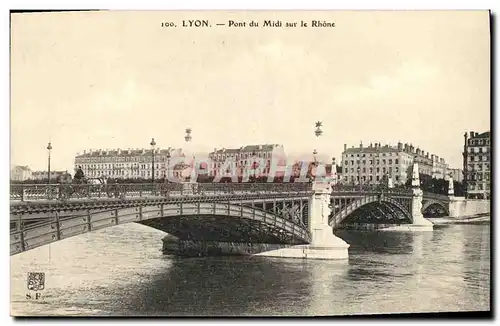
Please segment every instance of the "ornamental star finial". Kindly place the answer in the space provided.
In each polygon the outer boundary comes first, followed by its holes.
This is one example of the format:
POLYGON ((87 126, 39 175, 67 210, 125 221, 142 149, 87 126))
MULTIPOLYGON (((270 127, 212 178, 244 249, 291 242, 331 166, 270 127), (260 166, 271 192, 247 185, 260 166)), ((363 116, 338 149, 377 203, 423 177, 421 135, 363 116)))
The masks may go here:
POLYGON ((315 124, 315 127, 322 127, 322 122, 321 121, 317 121, 315 124))

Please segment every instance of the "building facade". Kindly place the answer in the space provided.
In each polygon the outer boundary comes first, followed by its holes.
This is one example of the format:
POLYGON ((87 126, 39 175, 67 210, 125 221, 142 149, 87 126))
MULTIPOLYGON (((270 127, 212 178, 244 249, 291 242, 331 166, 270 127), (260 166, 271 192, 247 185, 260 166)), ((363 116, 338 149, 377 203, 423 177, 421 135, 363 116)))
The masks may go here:
MULTIPOLYGON (((153 153, 151 149, 100 149, 86 151, 82 154, 77 154, 75 158, 75 171, 80 165, 86 177, 93 178, 139 179, 148 179, 152 178, 153 168, 153 153)), ((182 149, 154 149, 154 169, 155 179, 166 177, 167 169, 171 159, 183 156, 182 149)))
MULTIPOLYGON (((34 171, 32 174, 32 179, 35 180, 48 180, 48 171, 34 171)), ((51 170, 50 175, 51 180, 58 180, 59 177, 64 174, 68 173, 68 171, 52 171, 51 170)))
POLYGON ((463 177, 463 171, 462 169, 454 168, 449 168, 447 174, 448 176, 452 175, 451 176, 454 181, 463 182, 464 178, 463 177))
POLYGON ((11 181, 23 181, 28 180, 32 178, 32 173, 31 169, 27 166, 16 166, 11 169, 10 178, 11 181))
POLYGON ((344 150, 342 154, 342 174, 339 178, 339 183, 345 184, 368 185, 373 185, 383 183, 395 185, 404 185, 411 176, 411 170, 414 160, 419 163, 419 173, 431 176, 435 178, 446 178, 447 166, 445 160, 410 144, 398 142, 397 146, 383 145, 379 143, 371 144, 365 148, 362 143, 357 147, 347 148, 347 144, 344 144, 344 150))
POLYGON ((464 140, 463 163, 464 179, 467 191, 466 194, 466 198, 479 199, 490 199, 491 169, 491 140, 490 131, 484 132, 480 134, 472 131, 468 134, 464 133, 464 140))
MULTIPOLYGON (((285 166, 286 162, 285 152, 283 145, 275 144, 266 144, 264 145, 250 145, 229 149, 223 148, 219 149, 215 148, 213 152, 209 153, 209 157, 211 160, 211 165, 209 171, 209 176, 215 176, 224 168, 226 168, 226 173, 233 171, 240 177, 251 176, 260 177, 267 176, 270 172, 271 164, 275 164, 278 166, 285 166), (255 158, 264 164, 253 163, 255 158)), ((275 175, 279 176, 280 172, 275 175)))

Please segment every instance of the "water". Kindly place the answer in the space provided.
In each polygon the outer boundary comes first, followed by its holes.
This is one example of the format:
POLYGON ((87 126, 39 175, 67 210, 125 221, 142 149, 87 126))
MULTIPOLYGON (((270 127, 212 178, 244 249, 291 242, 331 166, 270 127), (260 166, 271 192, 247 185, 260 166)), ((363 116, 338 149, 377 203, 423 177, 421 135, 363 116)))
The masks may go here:
POLYGON ((251 257, 225 257, 182 259, 166 257, 160 252, 162 232, 138 224, 130 224, 114 227, 68 239, 11 257, 11 282, 12 314, 17 315, 245 315, 259 316, 280 315, 322 315, 425 312, 490 310, 490 225, 458 225, 436 226, 434 232, 417 233, 387 232, 345 232, 341 234, 351 245, 349 261, 340 262, 251 257), (31 271, 46 272, 46 285, 39 300, 27 300, 26 274, 31 271))

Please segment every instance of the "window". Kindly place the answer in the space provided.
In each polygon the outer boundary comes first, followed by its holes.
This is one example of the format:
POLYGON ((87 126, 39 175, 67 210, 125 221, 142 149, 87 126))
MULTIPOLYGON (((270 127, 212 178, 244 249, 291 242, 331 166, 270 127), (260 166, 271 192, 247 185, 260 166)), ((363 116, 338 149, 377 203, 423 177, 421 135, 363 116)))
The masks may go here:
POLYGON ((382 161, 383 166, 384 165, 386 164, 386 160, 384 158, 382 161))
MULTIPOLYGON (((376 172, 379 173, 380 169, 380 168, 377 167, 376 172)), ((377 180, 378 182, 378 179, 377 180)))
POLYGON ((378 175, 376 177, 376 181, 379 181, 380 179, 378 175))
POLYGON ((369 164, 372 165, 373 164, 373 160, 369 160, 369 164))
POLYGON ((362 163, 364 166, 366 164, 366 160, 363 160, 362 163))
POLYGON ((395 159, 395 164, 399 164, 399 160, 397 159, 395 159))
POLYGON ((388 162, 388 164, 392 164, 392 159, 389 159, 388 162))
POLYGON ((373 181, 373 177, 371 174, 369 177, 369 181, 373 181))
POLYGON ((366 173, 366 169, 364 166, 362 169, 363 174, 364 173, 366 173))
POLYGON ((396 181, 399 181, 399 176, 397 176, 395 177, 396 181))

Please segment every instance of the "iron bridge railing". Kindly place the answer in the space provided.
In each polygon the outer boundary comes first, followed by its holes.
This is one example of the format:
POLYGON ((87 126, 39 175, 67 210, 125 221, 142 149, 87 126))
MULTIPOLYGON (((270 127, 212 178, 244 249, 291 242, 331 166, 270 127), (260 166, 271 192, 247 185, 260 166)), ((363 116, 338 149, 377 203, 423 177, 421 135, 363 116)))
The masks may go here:
POLYGON ((10 201, 58 200, 81 199, 118 198, 123 199, 127 198, 159 196, 164 197, 203 196, 226 195, 261 194, 288 194, 292 193, 308 195, 312 189, 309 183, 233 183, 160 183, 156 184, 151 183, 147 184, 107 184, 103 185, 87 184, 17 184, 11 185, 10 194, 10 201))

